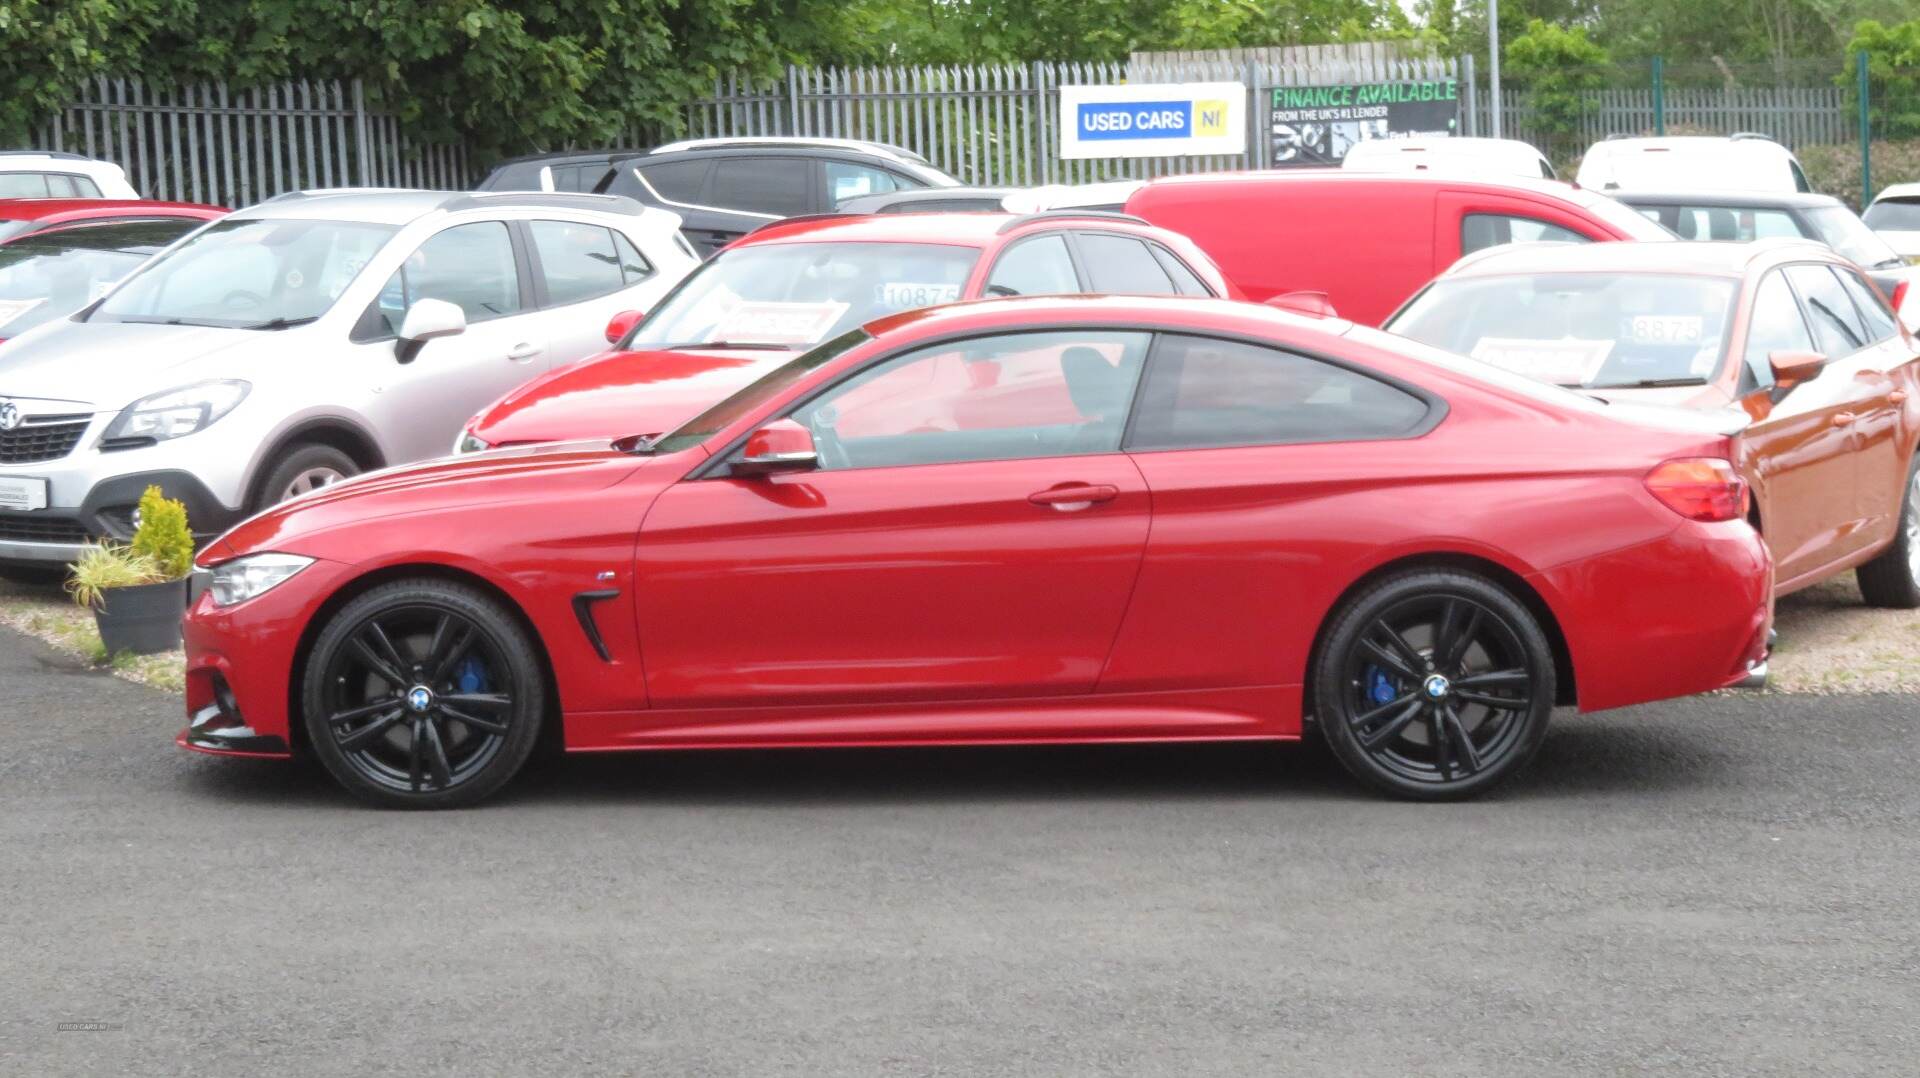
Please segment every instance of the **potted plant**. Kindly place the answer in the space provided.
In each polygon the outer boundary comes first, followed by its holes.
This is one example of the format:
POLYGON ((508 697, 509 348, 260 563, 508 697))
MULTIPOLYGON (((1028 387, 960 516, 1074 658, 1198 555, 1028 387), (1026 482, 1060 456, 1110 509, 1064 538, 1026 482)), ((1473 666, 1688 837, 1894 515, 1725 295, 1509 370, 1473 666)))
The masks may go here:
POLYGON ((165 497, 158 486, 148 486, 139 503, 139 522, 130 545, 103 543, 90 546, 73 567, 68 589, 78 604, 92 610, 106 653, 152 654, 173 650, 181 645, 181 620, 185 605, 186 580, 191 571, 194 546, 183 503, 165 497))

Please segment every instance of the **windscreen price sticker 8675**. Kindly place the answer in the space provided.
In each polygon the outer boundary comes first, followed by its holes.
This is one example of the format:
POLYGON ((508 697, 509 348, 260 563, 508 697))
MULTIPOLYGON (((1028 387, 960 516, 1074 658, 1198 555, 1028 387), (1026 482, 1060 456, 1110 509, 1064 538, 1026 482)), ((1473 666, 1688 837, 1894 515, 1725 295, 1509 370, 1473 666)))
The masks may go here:
POLYGON ((1365 139, 1455 135, 1459 117, 1458 81, 1450 78, 1379 83, 1276 87, 1272 91, 1270 119, 1272 162, 1277 167, 1338 165, 1352 145, 1365 139))

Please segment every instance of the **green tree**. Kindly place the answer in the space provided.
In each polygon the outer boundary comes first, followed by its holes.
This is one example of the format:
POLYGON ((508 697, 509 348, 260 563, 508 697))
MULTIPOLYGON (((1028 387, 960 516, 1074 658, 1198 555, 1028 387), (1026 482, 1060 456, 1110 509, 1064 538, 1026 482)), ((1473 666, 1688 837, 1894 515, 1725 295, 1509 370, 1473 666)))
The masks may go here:
POLYGON ((1846 71, 1837 79, 1848 91, 1849 101, 1857 108, 1860 53, 1866 53, 1870 122, 1880 138, 1899 139, 1920 137, 1920 18, 1890 26, 1871 19, 1858 22, 1847 45, 1846 71))
POLYGON ((1505 42, 1502 50, 1503 72, 1512 85, 1525 91, 1534 125, 1548 136, 1552 150, 1564 151, 1577 134, 1580 121, 1593 106, 1592 92, 1606 85, 1609 55, 1606 49, 1590 40, 1584 28, 1565 28, 1534 19, 1527 24, 1525 32, 1505 42))

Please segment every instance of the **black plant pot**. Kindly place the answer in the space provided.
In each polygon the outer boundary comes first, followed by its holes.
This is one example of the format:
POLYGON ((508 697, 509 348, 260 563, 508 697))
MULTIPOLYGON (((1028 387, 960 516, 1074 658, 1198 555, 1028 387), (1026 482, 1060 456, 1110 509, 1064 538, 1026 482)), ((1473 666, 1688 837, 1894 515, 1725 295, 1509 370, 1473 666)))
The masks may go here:
POLYGON ((187 583, 185 579, 155 584, 111 588, 103 591, 101 605, 95 610, 96 624, 108 655, 128 652, 145 655, 171 651, 181 646, 187 583))

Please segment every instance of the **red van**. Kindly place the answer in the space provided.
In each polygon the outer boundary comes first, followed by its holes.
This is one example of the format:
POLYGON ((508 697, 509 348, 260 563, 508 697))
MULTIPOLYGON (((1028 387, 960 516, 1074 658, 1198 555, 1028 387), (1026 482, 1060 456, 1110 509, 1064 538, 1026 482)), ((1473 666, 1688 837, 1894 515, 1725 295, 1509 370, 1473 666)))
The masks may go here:
POLYGON ((1540 241, 1672 240, 1671 232, 1608 196, 1560 182, 1523 180, 1480 181, 1428 175, 1365 174, 1336 170, 1228 173, 1163 178, 1144 185, 1126 202, 1126 212, 1193 239, 1254 302, 1295 291, 1323 291, 1340 317, 1377 326, 1421 286, 1470 252, 1506 243, 1540 241))

